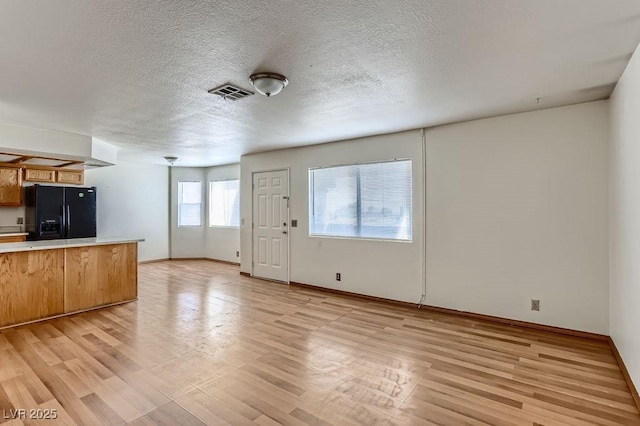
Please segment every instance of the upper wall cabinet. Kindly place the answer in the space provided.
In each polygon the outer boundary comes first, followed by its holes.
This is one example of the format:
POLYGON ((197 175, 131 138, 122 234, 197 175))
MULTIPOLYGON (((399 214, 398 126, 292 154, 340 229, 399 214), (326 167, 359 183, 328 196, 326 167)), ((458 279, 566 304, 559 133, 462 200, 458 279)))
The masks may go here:
POLYGON ((21 206, 23 202, 22 175, 22 169, 10 167, 0 167, 0 206, 21 206))
POLYGON ((64 183, 69 183, 75 185, 82 185, 84 182, 84 170, 70 170, 66 169, 58 170, 51 168, 48 169, 42 168, 37 169, 33 168, 26 168, 24 171, 24 178, 25 182, 64 183))
POLYGON ((60 170, 56 172, 57 174, 57 182, 62 183, 74 184, 81 185, 84 183, 84 170, 60 170))
POLYGON ((26 168, 24 171, 24 180, 30 182, 52 182, 50 183, 56 182, 56 173, 54 170, 34 169, 30 168, 26 168))
POLYGON ((62 169, 58 170, 54 168, 31 168, 29 167, 24 169, 24 180, 29 182, 52 183, 60 183, 82 185, 84 181, 84 170, 66 169, 62 169))

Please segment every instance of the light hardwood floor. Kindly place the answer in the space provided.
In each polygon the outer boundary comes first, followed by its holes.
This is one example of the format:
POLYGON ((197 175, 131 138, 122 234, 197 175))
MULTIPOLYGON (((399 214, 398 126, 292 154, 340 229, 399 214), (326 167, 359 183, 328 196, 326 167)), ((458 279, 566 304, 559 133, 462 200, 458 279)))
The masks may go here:
POLYGON ((607 343, 477 321, 242 277, 235 266, 203 261, 170 261, 140 265, 139 302, 0 331, 0 424, 28 424, 27 420, 8 420, 13 409, 45 408, 58 410, 58 423, 95 425, 150 424, 184 425, 301 424, 472 425, 476 424, 517 425, 587 424, 618 425, 640 424, 640 416, 607 343))

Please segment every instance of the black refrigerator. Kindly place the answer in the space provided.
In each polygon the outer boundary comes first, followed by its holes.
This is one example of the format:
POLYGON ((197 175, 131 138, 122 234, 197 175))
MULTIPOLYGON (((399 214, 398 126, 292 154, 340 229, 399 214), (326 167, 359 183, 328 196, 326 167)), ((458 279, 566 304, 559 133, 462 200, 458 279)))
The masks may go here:
POLYGON ((40 240, 63 239, 96 237, 96 187, 86 188, 36 185, 25 187, 25 225, 29 240, 40 240))

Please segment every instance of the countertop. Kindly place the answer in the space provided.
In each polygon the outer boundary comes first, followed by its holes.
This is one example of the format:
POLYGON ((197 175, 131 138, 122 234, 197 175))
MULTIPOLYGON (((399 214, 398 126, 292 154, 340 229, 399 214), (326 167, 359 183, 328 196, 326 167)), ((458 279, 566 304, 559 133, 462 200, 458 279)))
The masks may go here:
POLYGON ((99 237, 97 238, 64 239, 41 241, 32 241, 9 243, 4 243, 0 244, 0 253, 5 253, 54 249, 61 249, 79 247, 104 245, 132 243, 137 242, 143 242, 145 239, 134 238, 112 237, 99 237))
POLYGON ((27 232, 23 232, 23 230, 22 226, 16 225, 5 226, 7 225, 3 226, 0 226, 0 237, 6 237, 25 236, 29 234, 27 232))

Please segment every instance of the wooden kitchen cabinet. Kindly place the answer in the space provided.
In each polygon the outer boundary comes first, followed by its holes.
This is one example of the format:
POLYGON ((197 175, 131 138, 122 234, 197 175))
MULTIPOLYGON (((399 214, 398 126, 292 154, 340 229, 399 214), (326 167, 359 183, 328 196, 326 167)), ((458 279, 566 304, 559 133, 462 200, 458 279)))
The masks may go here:
POLYGON ((33 241, 29 251, 22 251, 24 247, 13 248, 6 245, 0 245, 0 329, 24 323, 130 301, 137 299, 137 242, 117 242, 101 245, 91 241, 85 246, 66 248, 57 241, 33 241))
POLYGON ((61 183, 81 185, 84 183, 84 170, 69 170, 61 169, 61 170, 41 168, 24 168, 24 180, 31 182, 54 183, 61 183))
POLYGON ((42 250, 0 254, 0 318, 0 327, 22 323, 62 314, 64 306, 63 296, 64 272, 64 254, 63 250, 42 250))
POLYGON ((65 312, 69 313, 88 309, 96 307, 135 299, 137 295, 137 243, 82 247, 66 249, 65 262, 66 277, 65 282, 65 312))
POLYGON ((101 246, 104 250, 104 255, 107 260, 105 267, 108 271, 104 289, 104 303, 109 304, 136 299, 137 297, 137 269, 138 265, 137 254, 137 244, 123 244, 107 246, 101 246))
POLYGON ((6 167, 0 167, 0 206, 21 206, 23 203, 22 172, 21 168, 6 167))
POLYGON ((80 185, 84 183, 84 170, 60 170, 56 172, 57 174, 57 183, 64 183, 80 185))
POLYGON ((26 168, 24 171, 24 180, 31 182, 43 182, 56 183, 56 171, 52 170, 41 169, 37 169, 26 168))

